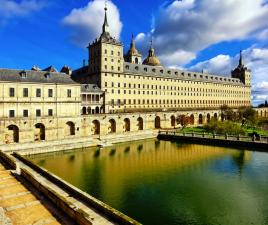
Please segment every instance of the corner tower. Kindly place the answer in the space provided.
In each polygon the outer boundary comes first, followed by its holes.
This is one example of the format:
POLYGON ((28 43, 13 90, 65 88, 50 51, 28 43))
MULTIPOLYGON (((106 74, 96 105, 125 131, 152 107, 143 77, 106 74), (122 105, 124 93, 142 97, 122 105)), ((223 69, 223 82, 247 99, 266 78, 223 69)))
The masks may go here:
POLYGON ((102 28, 102 32, 99 38, 95 39, 95 41, 88 46, 89 58, 88 62, 89 68, 88 66, 89 77, 94 78, 88 80, 93 81, 96 83, 102 88, 101 80, 101 76, 106 73, 123 73, 123 65, 124 61, 123 54, 123 44, 111 36, 109 30, 109 26, 107 14, 107 6, 105 5, 104 11, 105 11, 103 24, 102 28))
POLYGON ((242 51, 240 51, 240 57, 238 66, 232 71, 232 78, 236 78, 240 79, 242 83, 243 83, 247 86, 251 86, 251 70, 250 70, 245 66, 243 62, 243 58, 242 51))

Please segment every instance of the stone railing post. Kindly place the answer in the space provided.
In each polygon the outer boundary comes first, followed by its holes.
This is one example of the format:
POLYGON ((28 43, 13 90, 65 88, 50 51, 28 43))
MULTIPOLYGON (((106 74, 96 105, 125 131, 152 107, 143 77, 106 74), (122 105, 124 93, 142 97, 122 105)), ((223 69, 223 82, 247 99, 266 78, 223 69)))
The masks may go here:
POLYGON ((229 134, 225 133, 225 139, 228 140, 228 135, 229 134))
POLYGON ((240 135, 238 134, 237 139, 239 142, 240 139, 240 135))
POLYGON ((193 131, 192 133, 192 137, 196 136, 195 135, 193 131))
POLYGON ((213 139, 217 138, 216 137, 216 135, 214 131, 213 133, 213 139))
POLYGON ((204 139, 205 135, 205 132, 203 132, 202 136, 204 139))

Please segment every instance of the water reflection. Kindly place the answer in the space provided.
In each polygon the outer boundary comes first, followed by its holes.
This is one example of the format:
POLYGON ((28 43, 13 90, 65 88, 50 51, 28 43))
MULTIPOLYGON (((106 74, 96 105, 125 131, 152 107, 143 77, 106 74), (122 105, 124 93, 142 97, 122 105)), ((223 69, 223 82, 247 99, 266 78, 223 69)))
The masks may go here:
POLYGON ((148 140, 121 144, 101 149, 95 148, 67 153, 62 153, 34 156, 32 160, 73 184, 143 223, 156 225, 161 224, 221 224, 225 225, 254 224, 259 225, 268 223, 267 217, 268 213, 268 158, 267 154, 227 148, 174 142, 167 142, 152 139, 148 140))

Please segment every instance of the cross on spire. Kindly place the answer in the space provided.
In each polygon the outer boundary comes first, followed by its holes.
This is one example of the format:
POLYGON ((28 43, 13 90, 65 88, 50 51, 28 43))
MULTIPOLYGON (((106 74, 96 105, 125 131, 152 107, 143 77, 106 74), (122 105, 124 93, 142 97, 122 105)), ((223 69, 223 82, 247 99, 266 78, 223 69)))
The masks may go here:
POLYGON ((107 17, 107 0, 105 2, 105 9, 104 7, 105 12, 104 23, 103 24, 102 31, 103 35, 105 33, 109 33, 109 27, 107 17))

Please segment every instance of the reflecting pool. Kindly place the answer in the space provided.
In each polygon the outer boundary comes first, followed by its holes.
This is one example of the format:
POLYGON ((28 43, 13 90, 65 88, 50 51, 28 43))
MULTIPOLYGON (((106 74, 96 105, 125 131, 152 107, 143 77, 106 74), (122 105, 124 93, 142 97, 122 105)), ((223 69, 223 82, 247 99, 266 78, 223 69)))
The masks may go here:
POLYGON ((85 150, 76 150, 67 152, 32 156, 31 159, 36 163, 97 198, 144 224, 153 225, 173 225, 177 224, 206 225, 268 225, 268 153, 254 152, 229 148, 155 140, 155 139, 120 144, 101 149, 97 148, 92 148, 85 150))

